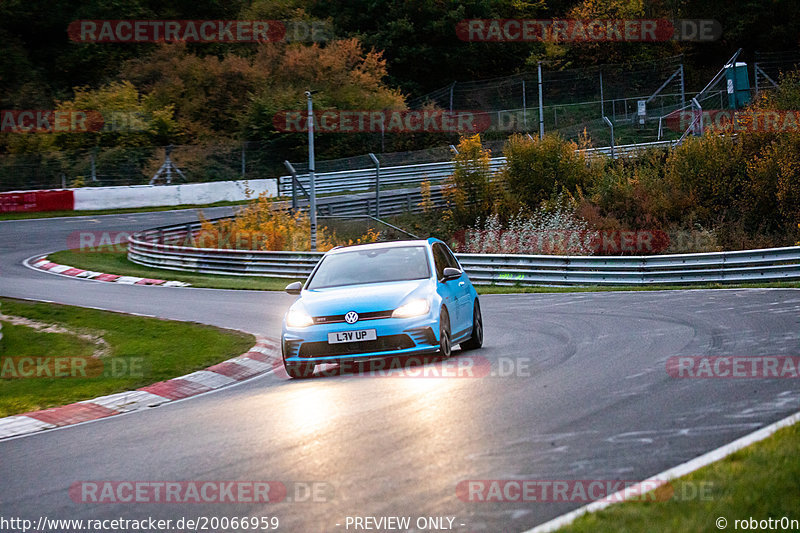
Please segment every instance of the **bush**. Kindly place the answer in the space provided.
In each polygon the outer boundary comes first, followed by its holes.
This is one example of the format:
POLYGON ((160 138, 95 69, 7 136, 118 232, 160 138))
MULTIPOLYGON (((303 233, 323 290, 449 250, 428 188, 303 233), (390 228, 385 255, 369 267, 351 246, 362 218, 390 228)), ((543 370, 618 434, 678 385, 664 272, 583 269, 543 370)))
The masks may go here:
MULTIPOLYGON (((232 219, 222 220, 215 224, 200 216, 201 222, 201 230, 194 240, 194 246, 201 248, 289 251, 310 251, 310 220, 306 213, 299 211, 294 213, 276 209, 272 199, 262 194, 232 219)), ((371 229, 357 239, 339 239, 334 232, 323 226, 318 226, 317 237, 317 251, 327 251, 334 247, 376 242, 381 234, 371 229)))
POLYGON ((689 137, 671 153, 667 160, 666 176, 668 183, 688 196, 697 219, 701 224, 709 225, 737 218, 736 209, 738 200, 744 194, 746 177, 746 164, 741 144, 730 136, 709 134, 699 138, 689 137))
POLYGON ((494 203, 494 187, 491 181, 490 161, 491 155, 490 151, 482 147, 480 135, 461 138, 457 148, 458 152, 454 157, 454 172, 447 180, 443 191, 453 218, 457 224, 464 225, 472 224, 478 219, 491 213, 494 203))
POLYGON ((583 153, 576 151, 578 147, 574 142, 564 140, 556 135, 547 135, 543 138, 531 138, 521 135, 513 135, 506 143, 504 150, 507 161, 502 177, 503 184, 512 194, 522 207, 535 210, 543 200, 558 192, 566 191, 574 195, 578 193, 589 180, 591 173, 583 153))
POLYGON ((588 219, 600 229, 621 229, 625 227, 635 229, 652 229, 667 226, 671 223, 685 218, 691 203, 687 194, 679 188, 672 186, 665 178, 665 161, 667 156, 663 150, 649 150, 635 159, 604 160, 592 166, 593 176, 586 192, 588 199, 581 206, 581 213, 585 216, 590 211, 594 211, 588 219))
POLYGON ((551 205, 543 205, 530 216, 520 211, 504 225, 496 213, 487 217, 482 225, 478 224, 465 232, 463 244, 459 247, 461 252, 474 253, 509 253, 532 254, 573 255, 592 255, 594 250, 592 244, 598 236, 598 232, 590 230, 589 225, 576 214, 574 203, 560 195, 551 205))

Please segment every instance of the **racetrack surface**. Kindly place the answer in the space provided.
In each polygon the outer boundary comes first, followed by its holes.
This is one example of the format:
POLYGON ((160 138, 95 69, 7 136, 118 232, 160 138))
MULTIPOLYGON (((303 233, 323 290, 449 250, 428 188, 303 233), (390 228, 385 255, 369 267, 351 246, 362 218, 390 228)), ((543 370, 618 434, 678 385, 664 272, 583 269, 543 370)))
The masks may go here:
MULTIPOLYGON (((0 442, 0 515, 28 518, 170 518, 206 516, 278 516, 283 531, 345 531, 346 516, 450 516, 457 531, 523 531, 585 503, 491 503, 462 501, 455 493, 459 481, 473 479, 597 479, 642 480, 800 410, 800 387, 797 379, 674 379, 666 372, 667 357, 683 355, 800 355, 800 291, 756 289, 506 295, 481 296, 486 332, 482 351, 453 354, 458 358, 486 358, 495 370, 507 370, 511 375, 451 378, 367 377, 346 373, 294 382, 274 373, 230 388, 145 411, 0 442), (201 480, 282 481, 291 491, 294 483, 321 482, 334 489, 325 502, 283 502, 262 504, 94 504, 73 502, 67 490, 82 480, 152 481, 201 480)), ((77 230, 132 230, 195 219, 190 211, 0 222, 0 295, 48 300, 236 328, 275 338, 279 335, 281 316, 294 297, 281 293, 127 286, 66 278, 24 268, 20 262, 33 255, 66 248, 66 236, 77 230)), ((223 216, 230 208, 206 209, 206 216, 223 216)))

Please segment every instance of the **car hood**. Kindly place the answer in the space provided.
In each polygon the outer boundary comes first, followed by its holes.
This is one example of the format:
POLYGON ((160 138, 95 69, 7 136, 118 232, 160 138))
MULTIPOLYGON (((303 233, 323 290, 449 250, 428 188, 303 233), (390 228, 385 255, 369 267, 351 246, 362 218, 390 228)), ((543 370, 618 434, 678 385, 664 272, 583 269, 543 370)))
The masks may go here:
POLYGON ((394 310, 405 302, 413 293, 415 297, 427 297, 429 293, 430 279, 367 284, 338 287, 304 290, 301 297, 297 303, 302 305, 311 316, 319 316, 340 315, 352 311, 360 313, 389 310, 394 310))

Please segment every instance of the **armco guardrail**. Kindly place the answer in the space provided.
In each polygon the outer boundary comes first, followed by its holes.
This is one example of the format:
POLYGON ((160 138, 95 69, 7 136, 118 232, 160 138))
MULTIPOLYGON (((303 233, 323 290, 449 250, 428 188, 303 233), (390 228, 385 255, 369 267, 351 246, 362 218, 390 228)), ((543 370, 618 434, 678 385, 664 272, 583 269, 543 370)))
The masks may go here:
MULTIPOLYGON (((433 183, 441 183, 453 173, 453 162, 439 162, 380 168, 380 183, 382 189, 394 187, 418 187, 421 182, 427 180, 433 183)), ((356 192, 374 190, 376 179, 376 167, 370 167, 361 169, 315 174, 315 189, 317 194, 340 193, 348 191, 356 192)), ((279 189, 282 195, 291 196, 292 192, 292 176, 281 176, 279 180, 279 189)), ((490 166, 492 172, 498 171, 505 163, 505 158, 500 157, 491 159, 490 166)), ((309 174, 299 174, 298 179, 303 187, 308 191, 309 183, 309 174)))
MULTIPOLYGON (((459 260, 475 284, 522 285, 683 285, 703 283, 726 283, 764 281, 783 281, 800 279, 800 246, 758 250, 672 255, 612 257, 608 256, 562 256, 495 254, 456 254, 459 260)), ((250 276, 267 276, 287 278, 302 278, 308 275, 323 253, 309 252, 284 252, 197 248, 185 246, 187 239, 192 239, 199 225, 195 223, 178 226, 169 226, 137 233, 130 238, 128 256, 131 261, 145 266, 202 273, 250 276)))
MULTIPOLYGON (((439 162, 386 167, 380 167, 380 180, 381 188, 402 187, 418 187, 421 181, 427 180, 432 183, 442 183, 453 171, 453 161, 439 162)), ((355 192, 374 190, 376 179, 376 167, 369 167, 360 169, 321 173, 315 175, 315 189, 317 194, 340 193, 348 191, 355 192)), ((614 151, 615 158, 628 157, 646 148, 672 148, 676 141, 660 141, 658 142, 644 143, 615 146, 614 151)), ((292 195, 292 176, 287 175, 279 177, 279 188, 280 194, 288 196, 292 195)), ((611 156, 611 147, 583 149, 587 157, 611 156)), ((506 163, 506 157, 495 157, 490 160, 490 170, 497 173, 506 163)), ((298 181, 308 191, 309 178, 308 174, 298 174, 298 181)), ((381 199, 381 212, 383 215, 383 199, 381 199)))

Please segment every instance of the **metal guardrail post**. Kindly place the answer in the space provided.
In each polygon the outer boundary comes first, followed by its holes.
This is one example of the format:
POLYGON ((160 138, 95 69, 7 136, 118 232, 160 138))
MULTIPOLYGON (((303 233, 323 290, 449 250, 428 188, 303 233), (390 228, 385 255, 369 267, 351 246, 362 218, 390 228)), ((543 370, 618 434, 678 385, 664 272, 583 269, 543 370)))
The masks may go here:
POLYGON ((193 230, 193 224, 191 223, 187 223, 185 227, 186 235, 184 241, 184 246, 191 246, 194 241, 193 230))
POLYGON ((283 162, 285 166, 290 173, 292 184, 292 210, 294 211, 298 208, 297 191, 297 186, 299 182, 296 171, 291 163, 287 159, 283 162))

